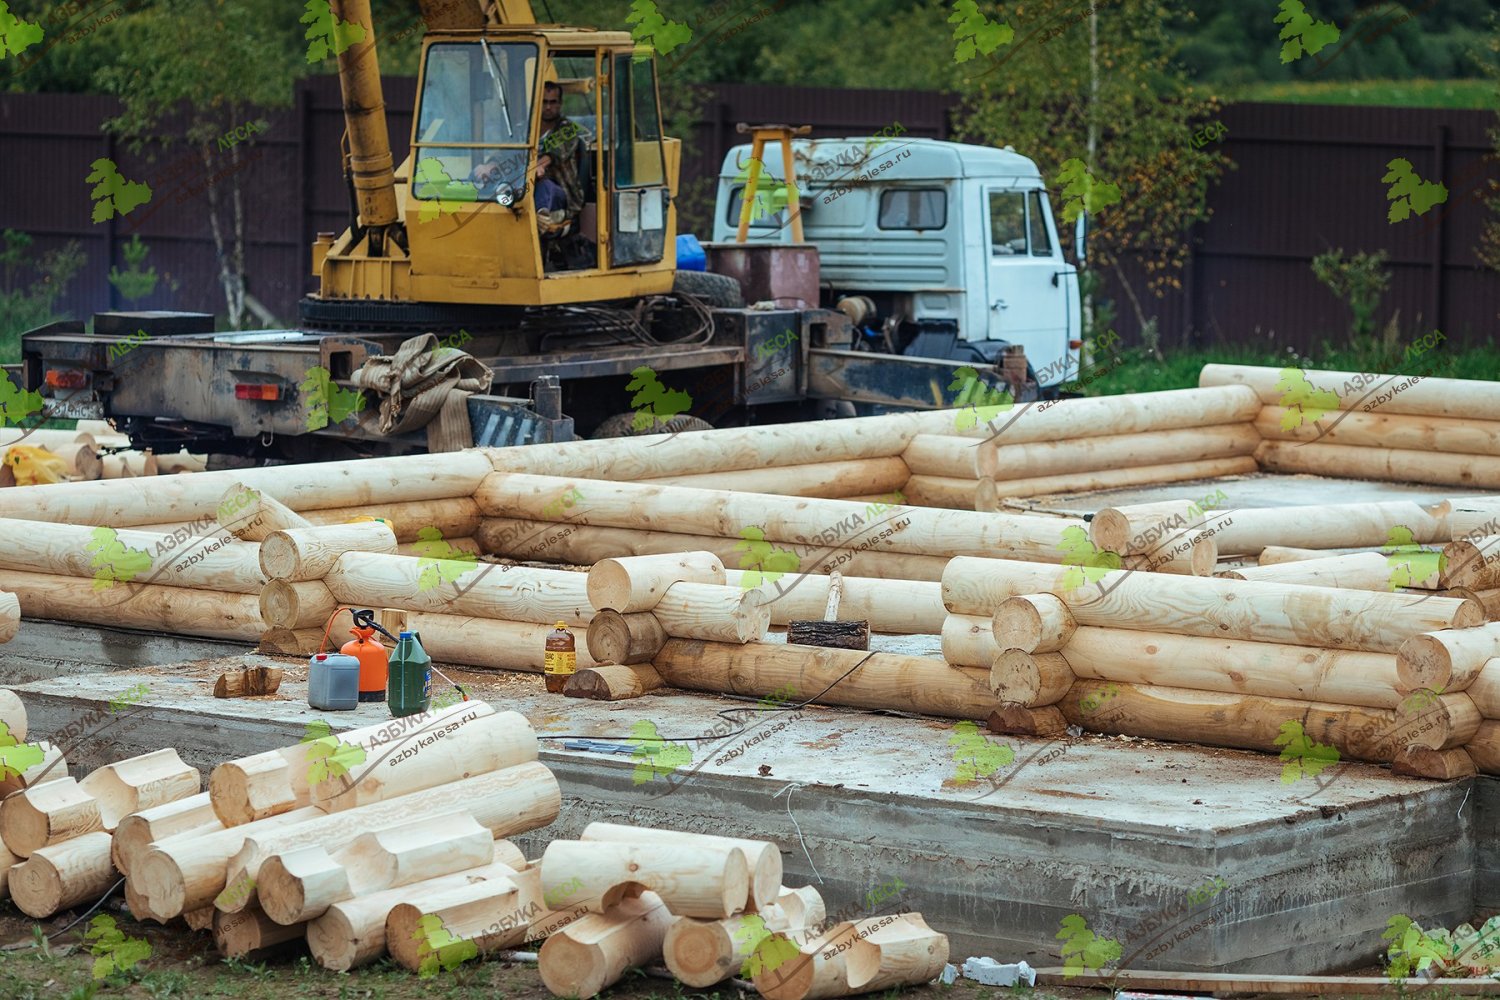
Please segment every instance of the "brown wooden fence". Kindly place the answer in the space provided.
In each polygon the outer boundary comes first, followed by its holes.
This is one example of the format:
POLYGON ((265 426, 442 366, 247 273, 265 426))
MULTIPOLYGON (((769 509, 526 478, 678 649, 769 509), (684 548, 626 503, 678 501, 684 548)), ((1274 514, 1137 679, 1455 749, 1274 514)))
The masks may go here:
MULTIPOLYGON (((1500 275, 1482 268, 1473 250, 1490 212, 1476 199, 1499 174, 1486 135, 1496 116, 1485 112, 1260 104, 1226 108, 1224 151, 1237 165, 1209 195, 1214 218, 1195 232, 1182 290, 1159 300, 1143 296, 1147 312, 1157 316, 1165 345, 1248 343, 1305 348, 1348 327, 1347 309, 1310 273, 1310 258, 1328 248, 1389 252, 1393 278, 1380 319, 1397 310, 1404 328, 1441 328, 1455 343, 1492 340, 1500 310, 1500 275), (1386 162, 1398 156, 1410 160, 1418 176, 1448 185, 1448 201, 1422 216, 1393 224, 1387 221, 1386 162)), ((137 307, 223 310, 207 213, 209 184, 227 193, 232 151, 210 148, 206 166, 197 150, 170 149, 137 156, 101 131, 98 124, 115 112, 112 99, 90 95, 0 94, 0 227, 30 232, 39 252, 76 239, 88 255, 88 266, 69 288, 63 304, 75 315, 128 305, 106 280, 111 265, 124 267, 119 247, 139 232, 163 283, 137 307), (87 175, 98 158, 113 159, 126 179, 151 184, 152 201, 129 214, 95 222, 87 175)), ((344 228, 348 201, 338 162, 342 125, 337 80, 318 76, 298 83, 291 109, 262 116, 271 126, 241 151, 250 292, 285 322, 295 323, 296 300, 312 288, 308 248, 316 232, 344 228)), ((726 151, 738 142, 737 122, 811 123, 815 135, 867 134, 899 120, 910 134, 948 139, 951 98, 943 94, 720 85, 711 88, 684 163, 684 186, 714 175, 726 151)), ((412 78, 387 78, 386 97, 397 159, 405 155, 414 95, 412 78)), ((1106 285, 1118 308, 1121 332, 1131 338, 1137 325, 1120 288, 1106 285)))

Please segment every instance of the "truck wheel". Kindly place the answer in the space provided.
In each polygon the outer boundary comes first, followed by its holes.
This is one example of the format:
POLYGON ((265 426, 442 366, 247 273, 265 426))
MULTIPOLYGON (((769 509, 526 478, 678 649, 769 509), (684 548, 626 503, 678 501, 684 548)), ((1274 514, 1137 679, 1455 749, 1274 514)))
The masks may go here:
POLYGON ((710 307, 725 308, 743 308, 745 303, 742 289, 738 280, 732 277, 709 272, 687 271, 678 270, 674 274, 673 292, 691 295, 701 300, 710 307))
POLYGON ((636 429, 634 411, 614 415, 605 419, 591 435, 591 439, 615 438, 628 436, 710 430, 714 429, 712 424, 698 417, 686 414, 675 416, 662 423, 654 423, 645 429, 636 429))

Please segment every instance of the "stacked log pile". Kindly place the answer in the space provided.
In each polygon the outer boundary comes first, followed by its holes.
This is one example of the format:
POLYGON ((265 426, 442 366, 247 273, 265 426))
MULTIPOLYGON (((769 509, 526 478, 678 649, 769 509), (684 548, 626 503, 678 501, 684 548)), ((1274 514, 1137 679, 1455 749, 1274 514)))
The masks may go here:
POLYGON ((1065 569, 1001 560, 953 559, 943 582, 943 597, 951 613, 992 617, 995 644, 1001 651, 990 677, 995 694, 1007 705, 1012 723, 1045 731, 1059 712, 1070 723, 1098 731, 1271 751, 1287 739, 1284 723, 1301 726, 1295 738, 1330 747, 1343 757, 1393 763, 1411 748, 1428 752, 1419 766, 1440 777, 1462 772, 1481 717, 1459 674, 1431 681, 1402 674, 1402 662, 1435 641, 1434 662, 1446 663, 1462 654, 1473 667, 1474 650, 1489 650, 1500 627, 1484 625, 1483 610, 1473 601, 1422 595, 1352 591, 1272 582, 1193 578, 1081 567, 1065 569))
POLYGON ((1262 406, 1254 425, 1265 442, 1254 452, 1261 469, 1357 479, 1375 479, 1500 489, 1500 384, 1475 380, 1389 375, 1371 378, 1361 373, 1213 364, 1200 372, 1199 387, 1244 386, 1254 390, 1262 406))

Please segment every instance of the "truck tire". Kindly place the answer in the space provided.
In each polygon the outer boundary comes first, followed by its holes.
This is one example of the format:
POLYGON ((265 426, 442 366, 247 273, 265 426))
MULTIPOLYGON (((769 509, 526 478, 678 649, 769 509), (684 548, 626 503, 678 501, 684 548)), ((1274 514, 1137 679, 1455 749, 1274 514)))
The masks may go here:
POLYGON ((686 414, 675 416, 664 422, 644 429, 635 429, 635 412, 628 412, 614 415, 605 419, 591 435, 592 439, 614 438, 628 436, 710 430, 714 429, 712 424, 698 417, 686 414))
POLYGON ((678 270, 674 274, 673 293, 692 295, 711 307, 722 308, 744 308, 745 302, 742 289, 738 280, 732 277, 709 272, 687 271, 678 270))

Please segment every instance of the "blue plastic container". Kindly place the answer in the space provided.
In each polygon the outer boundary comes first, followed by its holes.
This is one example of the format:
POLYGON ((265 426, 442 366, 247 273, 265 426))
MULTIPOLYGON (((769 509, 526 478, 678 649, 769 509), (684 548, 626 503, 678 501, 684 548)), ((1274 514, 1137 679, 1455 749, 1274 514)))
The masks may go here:
POLYGON ((677 237, 677 269, 685 271, 706 271, 706 252, 694 234, 682 234, 677 237))
POLYGON ((309 662, 308 704, 313 708, 324 711, 343 711, 356 709, 359 704, 359 683, 360 661, 352 656, 335 653, 320 653, 313 656, 309 662))

